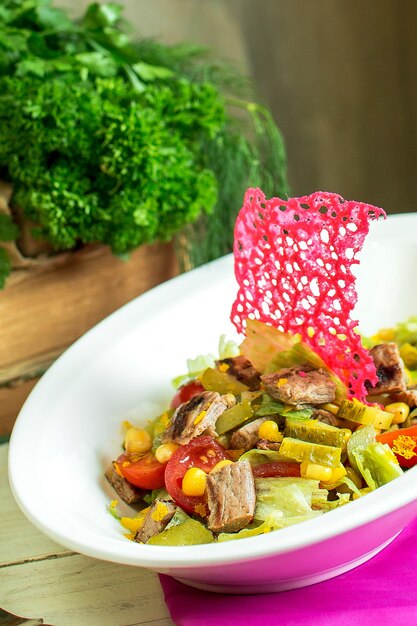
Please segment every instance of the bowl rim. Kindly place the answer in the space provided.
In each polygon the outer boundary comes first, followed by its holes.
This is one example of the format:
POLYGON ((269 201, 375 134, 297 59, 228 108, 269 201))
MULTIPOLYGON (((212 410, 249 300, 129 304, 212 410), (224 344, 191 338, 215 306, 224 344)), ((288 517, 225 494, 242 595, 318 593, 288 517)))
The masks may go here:
MULTIPOLYGON (((194 546, 154 546, 134 543, 124 538, 106 537, 103 543, 103 535, 85 528, 70 518, 66 518, 64 532, 61 528, 62 513, 57 507, 50 516, 50 505, 47 515, 39 505, 36 509, 27 504, 27 486, 20 471, 24 450, 22 443, 25 434, 26 424, 30 423, 50 384, 54 384, 68 367, 74 368, 73 361, 82 358, 83 354, 91 351, 104 335, 126 332, 137 320, 139 315, 149 313, 169 296, 180 298, 207 281, 213 281, 226 272, 230 272, 233 255, 227 255, 210 263, 168 281, 139 296, 116 311, 92 328, 63 353, 36 385, 19 413, 10 441, 8 465, 10 486, 18 505, 28 518, 43 532, 57 542, 71 549, 89 556, 118 563, 161 569, 200 568, 204 566, 239 563, 248 560, 288 553, 338 536, 383 517, 409 504, 417 498, 415 487, 417 467, 408 470, 404 475, 360 499, 349 503, 349 516, 341 507, 316 518, 302 522, 302 533, 299 525, 291 526, 279 531, 239 541, 232 541, 194 546)), ((417 223, 417 213, 390 215, 389 222, 410 218, 417 223)))

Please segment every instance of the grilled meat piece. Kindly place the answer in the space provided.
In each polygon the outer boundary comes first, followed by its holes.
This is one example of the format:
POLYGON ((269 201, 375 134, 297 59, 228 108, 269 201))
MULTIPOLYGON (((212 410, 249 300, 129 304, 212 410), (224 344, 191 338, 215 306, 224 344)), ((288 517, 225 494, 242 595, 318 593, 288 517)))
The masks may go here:
POLYGON ((256 445, 256 449, 257 448, 261 450, 267 450, 278 451, 280 447, 281 443, 279 442, 272 442, 265 439, 260 439, 256 445))
POLYGON ((283 369, 272 374, 264 375, 261 377, 265 390, 272 398, 281 402, 295 406, 309 404, 311 405, 322 404, 334 401, 336 392, 336 385, 325 371, 321 369, 317 370, 307 366, 296 366, 289 368, 283 369))
POLYGON ((411 408, 417 407, 417 385, 414 385, 402 391, 394 393, 390 393, 390 399, 394 402, 403 402, 407 404, 411 408))
POLYGON ((143 492, 132 485, 122 476, 117 472, 112 462, 105 472, 105 476, 109 482, 113 487, 121 499, 128 504, 136 503, 142 500, 143 492))
POLYGON ((168 500, 156 499, 147 512, 142 525, 134 537, 134 541, 142 543, 147 543, 151 537, 162 532, 166 527, 172 518, 178 508, 172 501, 168 500))
POLYGON ((252 391, 259 389, 261 384, 260 373, 255 369, 251 363, 245 356, 241 355, 233 358, 227 358, 217 362, 217 364, 226 364, 228 367, 227 373, 235 378, 240 382, 244 384, 252 391))
POLYGON ((174 442, 183 445, 189 443, 190 440, 208 430, 208 434, 212 436, 217 436, 214 426, 218 418, 225 410, 231 406, 229 394, 224 397, 217 392, 205 391, 200 394, 192 398, 187 402, 180 405, 174 413, 171 420, 171 424, 163 436, 161 440, 174 442))
POLYGON ((368 387, 369 394, 379 394, 400 392, 406 389, 406 378, 403 360, 401 358, 397 344, 392 343, 387 343, 379 344, 370 349, 370 353, 374 362, 378 379, 378 383, 373 387, 368 387))
POLYGON ((242 449, 245 451, 255 448, 260 438, 259 439, 258 431, 261 424, 268 418, 263 417, 255 420, 237 429, 232 435, 229 442, 229 448, 238 450, 242 449))
POLYGON ((207 476, 207 490, 209 514, 207 524, 209 529, 215 532, 236 532, 247 526, 253 518, 255 507, 255 486, 251 466, 247 461, 238 461, 232 464, 227 465, 207 476))

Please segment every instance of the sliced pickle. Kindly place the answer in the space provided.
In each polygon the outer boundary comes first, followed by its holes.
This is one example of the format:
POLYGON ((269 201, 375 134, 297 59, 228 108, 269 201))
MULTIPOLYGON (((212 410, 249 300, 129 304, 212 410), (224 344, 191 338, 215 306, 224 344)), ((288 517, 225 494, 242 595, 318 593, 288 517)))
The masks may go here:
POLYGON ((239 395, 244 391, 248 391, 248 387, 227 373, 213 368, 207 368, 199 378, 202 385, 208 391, 215 391, 221 394, 231 393, 235 395, 239 395))
POLYGON ((342 429, 314 420, 301 421, 287 418, 285 430, 285 436, 309 442, 327 445, 330 446, 344 448, 348 440, 352 433, 349 429, 342 429))
POLYGON ((363 425, 372 425, 378 429, 386 430, 390 428, 394 415, 378 408, 374 406, 367 406, 355 399, 351 400, 344 400, 341 405, 336 417, 344 418, 363 425))
POLYGON ((341 448, 315 443, 304 441, 290 437, 284 437, 279 450, 280 455, 301 462, 305 461, 329 467, 339 467, 341 460, 341 448))
POLYGON ((218 435, 221 435, 241 425, 254 415, 249 401, 248 401, 237 404, 223 412, 216 421, 215 429, 218 435))
POLYGON ((169 528, 154 536, 149 539, 148 544, 155 545, 178 546, 195 545, 214 542, 213 534, 201 523, 192 519, 187 519, 186 521, 178 525, 169 528))

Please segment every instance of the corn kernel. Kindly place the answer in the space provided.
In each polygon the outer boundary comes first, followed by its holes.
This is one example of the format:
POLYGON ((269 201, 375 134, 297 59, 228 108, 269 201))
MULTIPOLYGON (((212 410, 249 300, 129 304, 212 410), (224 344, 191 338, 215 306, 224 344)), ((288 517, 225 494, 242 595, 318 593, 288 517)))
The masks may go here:
POLYGON ((353 493, 352 498, 354 500, 358 499, 371 492, 372 490, 371 488, 367 487, 359 490, 360 494, 360 495, 353 493))
POLYGON ((146 430, 132 427, 127 430, 125 437, 124 445, 125 449, 128 454, 143 454, 149 451, 152 447, 152 440, 149 434, 146 430))
POLYGON ((233 461, 226 459, 223 460, 218 462, 212 469, 210 473, 212 473, 228 465, 233 464, 233 461))
POLYGON ((332 468, 332 470, 331 483, 336 483, 347 474, 347 472, 343 465, 338 466, 340 467, 332 468))
POLYGON ((267 420, 261 424, 258 430, 258 434, 261 439, 265 439, 272 442, 277 442, 281 441, 282 437, 279 431, 278 425, 272 420, 267 420))
POLYGON ((179 447, 178 444, 172 443, 165 443, 157 447, 155 451, 155 457, 158 462, 162 464, 167 463, 170 459, 175 451, 179 447))
POLYGON ((206 481, 207 477, 205 472, 199 468, 193 467, 187 470, 183 478, 182 483, 182 490, 186 496, 201 496, 204 494, 206 486, 206 481))
POLYGON ((323 466, 319 464, 312 463, 305 461, 300 464, 300 473, 301 477, 316 480, 323 482, 330 482, 331 480, 333 471, 332 468, 323 466))
POLYGON ((336 404, 332 403, 327 403, 322 405, 319 407, 330 412, 336 415, 341 407, 336 404))
POLYGON ((392 403, 385 406, 385 411, 386 411, 395 415, 392 421, 392 424, 400 424, 405 422, 410 412, 410 407, 406 403, 402 402, 395 402, 397 403, 392 403))

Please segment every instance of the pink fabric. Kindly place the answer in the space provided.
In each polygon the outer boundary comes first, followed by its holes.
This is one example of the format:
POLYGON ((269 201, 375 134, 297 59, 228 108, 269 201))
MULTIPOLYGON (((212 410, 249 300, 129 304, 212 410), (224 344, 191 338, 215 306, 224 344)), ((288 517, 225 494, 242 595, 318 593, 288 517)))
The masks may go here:
POLYGON ((245 596, 219 595, 190 588, 167 576, 160 576, 166 602, 172 618, 177 626, 307 626, 411 626, 417 624, 417 519, 405 529, 396 540, 375 557, 363 565, 347 573, 322 583, 296 590, 272 594, 245 596))

